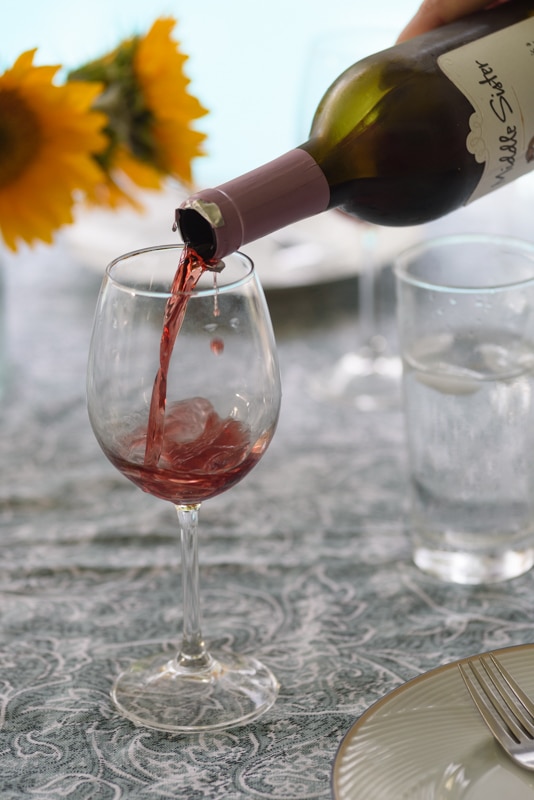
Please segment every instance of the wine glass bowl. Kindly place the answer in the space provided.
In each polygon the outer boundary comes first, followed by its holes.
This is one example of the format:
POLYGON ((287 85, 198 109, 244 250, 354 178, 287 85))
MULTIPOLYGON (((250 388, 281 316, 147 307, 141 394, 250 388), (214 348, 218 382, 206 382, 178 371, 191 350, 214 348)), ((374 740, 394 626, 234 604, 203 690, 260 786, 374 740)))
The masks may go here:
POLYGON ((117 680, 111 694, 120 712, 138 724, 161 730, 180 732, 222 729, 252 720, 273 704, 279 687, 271 671, 251 656, 208 652, 201 633, 198 581, 197 527, 200 504, 233 486, 247 475, 268 448, 276 427, 281 399, 280 378, 273 332, 266 303, 251 261, 241 253, 228 256, 214 269, 203 270, 195 285, 170 292, 184 247, 168 245, 136 251, 114 260, 106 271, 97 305, 88 365, 87 390, 89 418, 98 443, 112 464, 141 489, 176 506, 181 531, 184 616, 182 642, 176 657, 165 653, 130 667, 117 680))

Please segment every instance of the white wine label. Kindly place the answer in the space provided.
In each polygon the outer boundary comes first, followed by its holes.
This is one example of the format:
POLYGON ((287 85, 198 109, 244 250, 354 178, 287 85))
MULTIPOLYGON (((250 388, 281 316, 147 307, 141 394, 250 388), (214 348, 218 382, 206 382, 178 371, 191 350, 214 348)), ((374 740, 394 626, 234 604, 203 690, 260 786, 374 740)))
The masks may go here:
POLYGON ((534 168, 534 16, 442 55, 438 59, 438 66, 472 104, 474 110, 470 120, 470 132, 466 143, 468 151, 473 154, 477 162, 485 164, 482 178, 469 200, 474 200, 508 183, 534 168))

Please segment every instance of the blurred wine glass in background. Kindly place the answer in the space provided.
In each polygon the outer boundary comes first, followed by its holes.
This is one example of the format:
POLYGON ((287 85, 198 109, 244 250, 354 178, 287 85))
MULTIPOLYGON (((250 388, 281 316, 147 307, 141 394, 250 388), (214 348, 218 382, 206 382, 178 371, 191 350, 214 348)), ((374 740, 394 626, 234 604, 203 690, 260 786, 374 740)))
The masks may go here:
MULTIPOLYGON (((357 316, 358 332, 355 347, 341 356, 330 368, 312 378, 312 392, 323 400, 339 401, 353 405, 364 411, 394 407, 400 403, 400 389, 401 361, 384 329, 380 293, 380 273, 384 263, 382 258, 377 259, 377 253, 382 250, 380 238, 396 235, 387 229, 361 221, 339 210, 332 213, 339 213, 353 220, 355 233, 354 250, 355 257, 354 272, 358 274, 357 316)), ((314 113, 323 95, 336 78, 348 67, 365 57, 393 45, 398 31, 392 28, 365 24, 360 28, 326 32, 312 43, 304 66, 302 86, 298 115, 299 141, 307 140, 314 113)))

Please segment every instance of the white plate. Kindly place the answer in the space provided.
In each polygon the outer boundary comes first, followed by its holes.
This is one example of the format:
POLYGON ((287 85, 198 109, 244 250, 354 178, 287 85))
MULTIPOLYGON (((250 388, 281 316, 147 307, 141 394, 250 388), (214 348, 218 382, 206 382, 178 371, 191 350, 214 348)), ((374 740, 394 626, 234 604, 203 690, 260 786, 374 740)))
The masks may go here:
MULTIPOLYGON (((458 661, 427 673, 405 684, 375 704, 356 722, 343 739, 334 763, 333 778, 333 797, 337 800, 469 800, 534 800, 534 774, 516 767, 496 743, 473 705, 458 670, 458 661)), ((534 696, 534 645, 522 645, 497 651, 500 660, 530 695, 534 696)))
MULTIPOLYGON (((278 289, 312 285, 352 277, 360 272, 365 256, 365 247, 370 247, 377 265, 382 266, 390 262, 395 255, 418 240, 422 236, 419 228, 386 228, 365 226, 354 219, 335 211, 330 211, 294 224, 243 247, 243 251, 253 259, 264 289, 278 289)), ((108 263, 121 254, 143 247, 181 241, 178 233, 171 233, 175 209, 184 199, 183 189, 172 184, 160 192, 147 192, 139 197, 146 210, 141 214, 129 208, 113 212, 96 208, 79 210, 75 224, 65 229, 64 236, 71 253, 78 262, 102 275, 108 263)))

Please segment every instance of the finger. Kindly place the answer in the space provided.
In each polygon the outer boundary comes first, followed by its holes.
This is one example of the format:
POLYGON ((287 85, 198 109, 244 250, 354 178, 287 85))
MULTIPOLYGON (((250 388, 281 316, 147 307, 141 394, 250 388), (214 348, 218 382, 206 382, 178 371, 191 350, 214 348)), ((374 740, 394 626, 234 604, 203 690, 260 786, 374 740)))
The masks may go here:
POLYGON ((488 5, 488 0, 424 0, 415 15, 399 35, 398 40, 400 42, 460 18, 483 8, 488 5))

